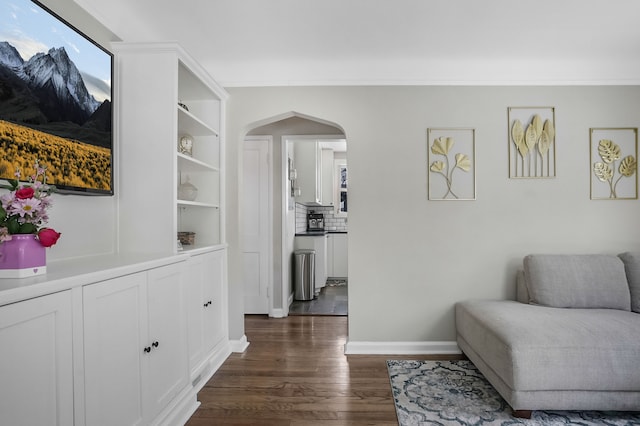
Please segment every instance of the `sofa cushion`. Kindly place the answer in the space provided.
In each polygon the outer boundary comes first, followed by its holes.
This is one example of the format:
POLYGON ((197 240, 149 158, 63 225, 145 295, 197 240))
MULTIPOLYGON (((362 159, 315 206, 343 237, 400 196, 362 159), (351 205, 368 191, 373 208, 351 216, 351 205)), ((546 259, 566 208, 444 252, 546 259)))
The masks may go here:
POLYGON ((527 288, 531 303, 551 307, 574 308, 602 308, 617 309, 629 311, 631 305, 629 287, 627 281, 624 264, 619 257, 611 255, 546 255, 529 255, 524 258, 524 271, 527 288))
POLYGON ((624 264, 630 292, 631 300, 631 310, 634 312, 640 313, 640 252, 626 252, 619 255, 624 264))
POLYGON ((640 315, 627 311, 608 309, 562 309, 524 304, 514 301, 475 300, 456 303, 455 316, 458 341, 471 347, 503 382, 512 390, 527 391, 573 390, 578 391, 640 391, 640 370, 637 366, 640 349, 640 315))

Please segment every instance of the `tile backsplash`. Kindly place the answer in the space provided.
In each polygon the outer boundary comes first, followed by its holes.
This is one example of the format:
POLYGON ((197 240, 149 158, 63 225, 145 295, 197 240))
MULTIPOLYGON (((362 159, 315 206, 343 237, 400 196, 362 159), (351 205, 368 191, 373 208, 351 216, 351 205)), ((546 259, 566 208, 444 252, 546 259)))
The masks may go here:
POLYGON ((318 207, 314 206, 312 207, 297 203, 296 204, 296 233, 306 232, 307 228, 307 214, 311 211, 318 213, 322 213, 324 217, 325 230, 330 231, 347 231, 347 217, 337 217, 334 215, 335 211, 333 207, 329 206, 318 207))

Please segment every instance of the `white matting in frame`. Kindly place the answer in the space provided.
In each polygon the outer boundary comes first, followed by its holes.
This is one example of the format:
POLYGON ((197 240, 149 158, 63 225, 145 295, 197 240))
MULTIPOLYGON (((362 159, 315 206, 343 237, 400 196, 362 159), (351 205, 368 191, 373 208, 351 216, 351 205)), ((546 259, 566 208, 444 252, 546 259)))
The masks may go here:
POLYGON ((475 129, 469 128, 428 128, 427 135, 428 200, 476 200, 475 159, 475 129))
POLYGON ((606 199, 611 200, 638 199, 637 170, 637 128, 590 128, 590 197, 594 200, 606 199))

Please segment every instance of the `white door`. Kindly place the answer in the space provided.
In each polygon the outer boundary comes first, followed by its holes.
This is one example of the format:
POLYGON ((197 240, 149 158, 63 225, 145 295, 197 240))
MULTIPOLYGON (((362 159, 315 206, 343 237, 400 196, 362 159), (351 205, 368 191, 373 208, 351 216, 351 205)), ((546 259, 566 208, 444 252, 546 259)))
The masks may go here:
POLYGON ((245 313, 252 314, 269 314, 269 263, 271 242, 270 229, 270 178, 269 155, 270 140, 266 138, 255 139, 250 137, 244 141, 243 162, 243 227, 242 231, 243 251, 243 266, 245 313))

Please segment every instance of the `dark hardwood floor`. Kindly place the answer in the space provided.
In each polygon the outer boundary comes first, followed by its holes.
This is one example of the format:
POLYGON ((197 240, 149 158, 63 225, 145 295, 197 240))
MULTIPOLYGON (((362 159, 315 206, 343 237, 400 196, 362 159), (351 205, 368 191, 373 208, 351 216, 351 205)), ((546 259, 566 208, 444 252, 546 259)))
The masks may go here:
POLYGON ((188 426, 223 425, 305 426, 340 425, 398 425, 385 361, 389 359, 452 359, 460 356, 393 356, 343 355, 347 336, 347 316, 311 316, 307 315, 276 319, 260 316, 247 316, 245 320, 245 333, 251 345, 243 354, 233 353, 200 392, 199 399, 202 404, 187 424, 188 426))

